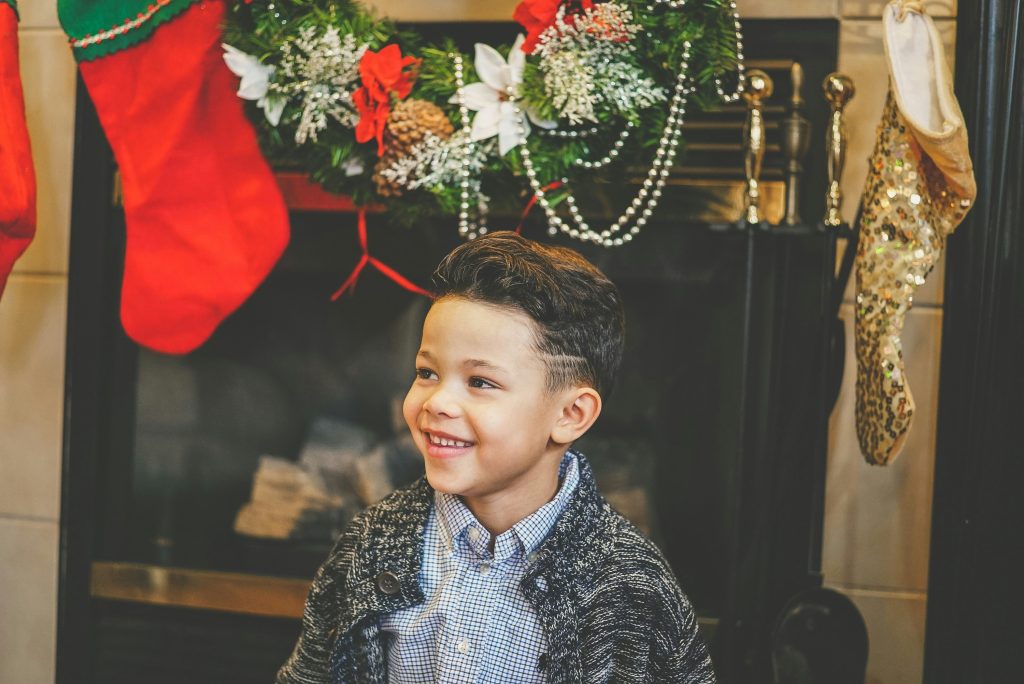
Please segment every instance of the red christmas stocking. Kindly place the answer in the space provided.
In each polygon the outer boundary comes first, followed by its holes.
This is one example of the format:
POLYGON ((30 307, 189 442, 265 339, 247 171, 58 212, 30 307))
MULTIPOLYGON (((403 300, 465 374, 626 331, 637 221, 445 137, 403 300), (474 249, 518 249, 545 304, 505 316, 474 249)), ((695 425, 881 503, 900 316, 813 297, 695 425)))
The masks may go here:
POLYGON ((19 71, 17 19, 13 6, 0 0, 0 297, 3 292, 14 263, 26 249, 34 236, 36 223, 36 187, 29 140, 25 122, 25 109, 19 71))
MULTIPOLYGON (((121 170, 127 227, 127 243, 121 303, 121 320, 128 335, 144 346, 166 353, 188 353, 204 342, 222 321, 247 299, 277 262, 289 239, 288 214, 276 182, 261 153, 252 127, 244 114, 242 101, 234 94, 238 83, 223 61, 220 43, 225 10, 223 2, 211 0, 189 5, 178 17, 160 13, 179 9, 175 0, 160 0, 149 7, 156 25, 146 40, 79 65, 82 75, 121 170)), ((68 15, 84 7, 61 0, 68 15)), ((84 43, 71 37, 76 50, 84 43)))

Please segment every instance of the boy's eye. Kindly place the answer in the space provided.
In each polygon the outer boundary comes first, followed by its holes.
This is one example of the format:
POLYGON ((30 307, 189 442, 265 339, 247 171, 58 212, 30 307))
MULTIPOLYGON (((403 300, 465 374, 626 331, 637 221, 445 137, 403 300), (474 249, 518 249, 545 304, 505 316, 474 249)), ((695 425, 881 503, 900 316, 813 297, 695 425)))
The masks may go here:
POLYGON ((475 376, 469 379, 469 386, 472 388, 494 388, 497 386, 492 383, 482 378, 475 376))
POLYGON ((436 374, 431 370, 427 368, 416 368, 415 375, 417 379, 429 380, 436 378, 436 374))

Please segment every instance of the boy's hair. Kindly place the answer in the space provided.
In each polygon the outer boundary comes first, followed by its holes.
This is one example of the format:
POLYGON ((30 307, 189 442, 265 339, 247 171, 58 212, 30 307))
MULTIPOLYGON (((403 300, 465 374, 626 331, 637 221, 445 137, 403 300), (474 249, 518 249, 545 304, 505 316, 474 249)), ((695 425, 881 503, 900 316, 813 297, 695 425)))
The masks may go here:
POLYGON ((610 393, 620 366, 624 344, 624 315, 619 291, 608 278, 576 251, 563 247, 543 245, 526 239, 513 232, 502 231, 488 234, 459 246, 443 259, 432 277, 436 298, 462 297, 472 301, 520 310, 531 318, 537 327, 537 349, 544 358, 548 373, 548 390, 555 391, 574 385, 591 386, 605 397, 610 393))

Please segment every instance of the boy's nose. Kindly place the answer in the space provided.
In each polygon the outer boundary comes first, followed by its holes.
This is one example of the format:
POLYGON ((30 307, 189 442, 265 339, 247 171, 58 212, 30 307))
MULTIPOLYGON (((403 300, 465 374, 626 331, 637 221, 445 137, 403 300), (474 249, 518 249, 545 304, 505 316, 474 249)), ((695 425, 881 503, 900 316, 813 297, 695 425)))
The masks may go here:
POLYGON ((447 390, 446 385, 440 384, 429 395, 423 405, 424 410, 434 415, 439 415, 449 417, 456 417, 460 414, 460 409, 451 392, 447 390))

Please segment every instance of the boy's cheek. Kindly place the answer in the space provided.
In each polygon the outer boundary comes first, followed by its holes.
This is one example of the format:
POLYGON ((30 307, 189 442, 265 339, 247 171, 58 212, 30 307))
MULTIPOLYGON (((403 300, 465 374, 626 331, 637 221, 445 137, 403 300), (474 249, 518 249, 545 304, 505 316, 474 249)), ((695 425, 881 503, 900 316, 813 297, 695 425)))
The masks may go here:
POLYGON ((403 404, 403 414, 407 425, 415 438, 419 432, 417 425, 420 409, 422 402, 418 400, 415 384, 410 389, 405 398, 403 404))

